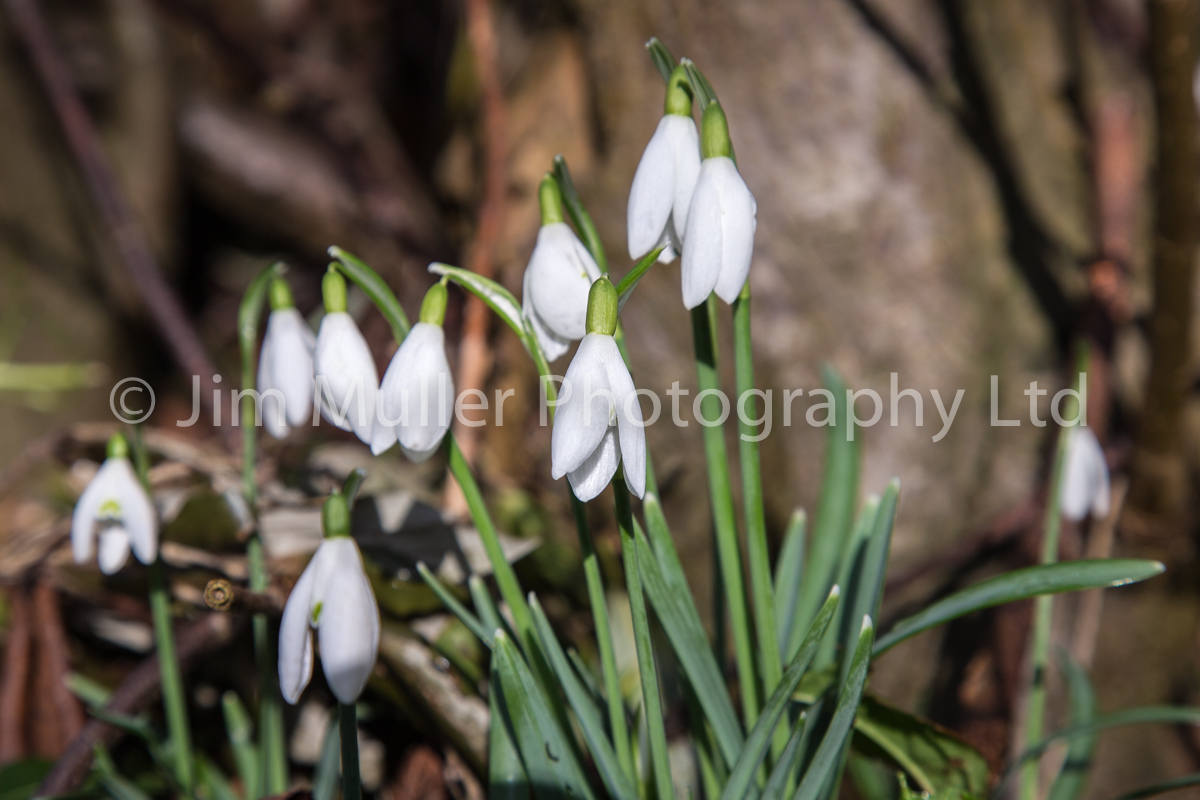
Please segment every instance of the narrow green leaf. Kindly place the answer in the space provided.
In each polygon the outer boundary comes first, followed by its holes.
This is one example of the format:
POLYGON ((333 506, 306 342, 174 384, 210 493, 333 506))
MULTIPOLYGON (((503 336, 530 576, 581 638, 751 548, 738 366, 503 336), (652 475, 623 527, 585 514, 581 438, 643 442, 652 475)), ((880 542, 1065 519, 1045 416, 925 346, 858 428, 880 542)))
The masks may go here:
POLYGON ((241 800, 233 789, 228 779, 220 769, 203 753, 196 753, 197 778, 204 800, 241 800))
MULTIPOLYGON (((1076 800, 1085 789, 1098 739, 1098 736, 1085 736, 1074 740, 1070 743, 1062 769, 1051 789, 1049 800, 1076 800)), ((1095 717, 1097 709, 1096 699, 1091 682, 1085 670, 1065 651, 1060 651, 1060 660, 1068 688, 1069 702, 1069 720, 1072 725, 1086 724, 1095 717)))
POLYGON ((500 613, 483 579, 476 575, 472 575, 468 580, 468 585, 470 593, 481 623, 485 630, 490 632, 500 628, 510 632, 507 622, 500 613))
POLYGON ((598 232, 575 186, 568 166, 563 155, 555 155, 553 174, 562 194, 564 205, 578 232, 581 240, 602 272, 607 274, 609 270, 606 254, 598 232))
POLYGON ((1200 785, 1200 772, 1196 772, 1159 783, 1143 787, 1119 796, 1114 800, 1140 800, 1144 798, 1163 794, 1196 785, 1200 785))
POLYGON ((819 795, 832 775, 832 771, 841 761, 843 746, 851 732, 872 655, 873 625, 870 617, 865 617, 851 664, 848 680, 842 690, 832 718, 824 736, 795 795, 795 800, 812 800, 819 795))
POLYGON ((921 791, 935 794, 947 789, 953 789, 979 796, 986 794, 990 776, 987 760, 973 748, 954 734, 928 721, 867 695, 863 697, 855 721, 855 748, 871 755, 878 753, 893 761, 919 784, 921 791))
POLYGON ((664 81, 668 80, 676 65, 676 60, 667 47, 656 37, 652 37, 646 42, 645 46, 651 59, 664 81))
POLYGON ((859 453, 857 442, 851 440, 852 423, 847 413, 846 386, 838 373, 829 365, 824 365, 822 372, 826 390, 831 392, 833 423, 828 429, 821 494, 808 556, 800 589, 800 601, 788 633, 786 655, 788 661, 798 648, 802 636, 820 603, 836 580, 839 556, 852 529, 858 489, 859 453))
POLYGON ((800 593, 801 579, 803 572, 806 538, 807 513, 802 509, 796 509, 790 519, 776 564, 774 575, 775 603, 775 614, 781 654, 788 641, 800 593))
POLYGON ((529 601, 543 649, 579 724, 601 777, 611 796, 620 800, 637 800, 637 789, 630 784, 619 763, 615 752, 606 734, 600 705, 595 704, 588 690, 575 674, 535 596, 531 592, 529 601))
POLYGON ((249 714, 236 693, 228 690, 222 697, 222 709, 226 728, 226 732, 234 757, 236 767, 247 797, 252 797, 260 783, 260 759, 258 749, 253 737, 253 726, 249 714))
POLYGON ((333 800, 340 783, 340 737, 337 713, 333 712, 326 730, 318 762, 315 768, 313 781, 312 800, 333 800))
POLYGON ((1130 559, 1095 559, 1024 568, 991 578, 954 594, 899 622, 875 644, 876 656, 907 638, 975 611, 1044 594, 1053 594, 1105 587, 1116 587, 1142 581, 1162 573, 1166 568, 1158 561, 1130 559))
POLYGON ((366 293, 388 322, 396 342, 402 342, 411 328, 407 316, 395 295, 379 275, 361 259, 336 246, 331 246, 327 251, 330 257, 338 262, 339 269, 366 293))
POLYGON ((796 657, 789 666, 780 683, 771 696, 749 736, 743 749, 732 771, 722 796, 723 800, 740 800, 748 795, 756 772, 766 754, 773 733, 801 679, 816 655, 819 646, 829 628, 840 598, 839 588, 835 586, 811 626, 796 657))
POLYGON ((107 750, 102 743, 97 742, 94 746, 94 753, 93 768, 98 776, 101 784, 105 791, 115 800, 150 800, 149 796, 135 784, 119 774, 107 750))
POLYGON ((157 744, 159 740, 154 728, 145 717, 140 715, 136 717, 110 711, 103 708, 88 709, 90 715, 106 723, 136 736, 149 743, 157 744))
POLYGON ((347 505, 352 509, 357 498, 358 493, 367 475, 366 469, 355 467, 346 478, 343 484, 342 493, 346 500, 347 505))
POLYGON ((785 748, 771 773, 761 796, 761 800, 782 800, 798 766, 804 759, 814 740, 817 727, 816 721, 820 720, 825 701, 823 695, 805 711, 797 721, 785 748))
POLYGON ((682 58, 679 63, 683 65, 687 71, 689 80, 691 84, 701 112, 712 102, 718 98, 711 84, 690 58, 682 58))
POLYGON ((712 727, 725 762, 731 767, 735 764, 744 744, 743 734, 727 690, 722 673, 715 659, 689 593, 674 591, 664 578, 659 564, 655 559, 639 526, 635 525, 638 535, 636 540, 642 581, 651 604, 684 672, 695 691, 697 699, 712 727))
MULTIPOLYGON (((855 575, 863 566, 866 546, 879 509, 879 497, 872 495, 866 499, 855 523, 852 534, 845 539, 844 550, 838 559, 837 585, 848 587, 856 583, 855 575)), ((848 593, 846 603, 838 609, 832 629, 823 641, 816 660, 816 669, 823 670, 841 662, 838 685, 844 682, 841 676, 848 669, 849 661, 848 656, 858 638, 859 624, 848 618, 849 608, 854 601, 854 595, 848 593), (843 644, 843 650, 838 651, 838 644, 843 644)), ((861 614, 857 619, 861 621, 861 614)))
POLYGON ((653 250, 641 259, 635 267, 621 279, 615 287, 618 294, 618 310, 622 309, 637 284, 649 269, 654 265, 665 248, 665 244, 653 250))
POLYGON ((0 800, 29 800, 33 795, 37 787, 56 763, 51 759, 33 757, 10 762, 0 768, 0 800))
POLYGON ((597 707, 603 707, 606 702, 605 695, 591 670, 574 648, 569 648, 567 652, 567 656, 578 678, 587 690, 597 707))
MULTIPOLYGON (((842 618, 842 629, 839 638, 844 653, 850 653, 857 635, 852 620, 861 620, 865 615, 876 619, 879 613, 900 489, 899 479, 892 479, 872 516, 872 526, 868 536, 857 549, 846 585, 849 599, 847 615, 842 618)), ((843 659, 839 676, 839 685, 844 684, 849 668, 848 660, 843 659)))
POLYGON ((464 606, 454 595, 432 572, 422 561, 417 564, 417 571, 446 607, 468 627, 482 642, 490 647, 492 638, 491 630, 464 606))
POLYGON ((648 491, 643 499, 643 512, 646 522, 646 533, 662 577, 670 590, 684 595, 695 619, 699 622, 700 618, 692 599, 692 594, 659 499, 657 494, 648 491))
POLYGON ((434 261, 428 268, 431 273, 443 276, 481 299, 524 341, 528 335, 520 303, 507 289, 497 282, 466 269, 434 261))
POLYGON ((488 763, 489 800, 529 800, 530 792, 528 781, 520 757, 510 721, 503 712, 502 691, 497 665, 494 660, 491 671, 489 698, 490 717, 488 763))
POLYGON ((594 798, 569 739, 569 733, 562 729, 548 701, 516 647, 506 633, 498 630, 494 635, 493 658, 497 664, 504 711, 511 725, 526 773, 538 797, 594 798))

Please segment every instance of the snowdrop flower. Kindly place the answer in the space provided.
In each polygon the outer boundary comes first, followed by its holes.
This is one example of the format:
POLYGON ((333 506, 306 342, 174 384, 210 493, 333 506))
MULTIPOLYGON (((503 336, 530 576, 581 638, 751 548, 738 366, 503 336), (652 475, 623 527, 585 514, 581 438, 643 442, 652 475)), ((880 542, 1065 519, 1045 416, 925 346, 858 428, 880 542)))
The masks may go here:
POLYGON ((322 287, 326 314, 323 318, 317 335, 313 357, 315 391, 323 414, 327 420, 341 429, 354 432, 364 443, 371 443, 379 379, 374 360, 364 339, 353 319, 346 311, 346 287, 344 279, 332 266, 324 277, 322 287))
POLYGON ((634 384, 613 337, 616 328, 618 301, 616 290, 607 277, 601 276, 592 286, 588 303, 586 333, 566 373, 562 386, 564 394, 556 406, 551 442, 552 474, 555 479, 567 476, 578 499, 585 502, 599 495, 609 483, 622 461, 630 490, 640 498, 645 492, 646 450, 643 420, 634 384))
POLYGON ((317 631, 323 669, 329 686, 341 704, 351 705, 358 699, 374 666, 380 638, 379 611, 356 543, 349 535, 349 508, 345 498, 337 490, 325 503, 322 514, 325 538, 292 590, 282 615, 279 643, 279 677, 283 698, 294 705, 311 678, 313 666, 313 628, 317 631))
POLYGON ((75 562, 81 564, 90 561, 96 549, 100 569, 105 574, 114 574, 124 565, 132 548, 138 560, 145 564, 152 563, 157 558, 158 526, 156 510, 131 466, 128 456, 128 443, 118 432, 108 442, 107 458, 78 500, 72 520, 71 543, 75 562))
POLYGON ((453 380, 445 352, 443 324, 447 295, 445 283, 436 283, 428 292, 422 303, 418 323, 413 326, 393 357, 385 373, 377 401, 377 417, 371 441, 372 452, 377 456, 398 442, 409 459, 418 463, 428 458, 440 445, 451 423, 454 400, 453 380))
POLYGON ((1080 521, 1090 514, 1093 518, 1100 519, 1108 516, 1110 504, 1110 478, 1107 463, 1102 449, 1092 429, 1077 425, 1066 432, 1068 438, 1060 497, 1060 505, 1063 516, 1072 521, 1080 521))
POLYGON ((306 321, 294 306, 290 290, 283 278, 275 278, 270 285, 270 311, 261 350, 257 381, 257 388, 262 398, 262 414, 264 424, 269 434, 276 438, 285 438, 290 427, 299 427, 312 418, 313 406, 313 351, 315 339, 306 321))
POLYGON ((564 219, 560 189, 553 176, 546 174, 539 188, 542 224, 523 280, 523 314, 530 322, 548 361, 554 361, 566 352, 571 341, 583 338, 589 288, 601 272, 591 255, 564 219))
POLYGON ((725 115, 715 99, 705 108, 701 143, 703 160, 688 214, 682 264, 682 290, 685 306, 690 309, 704 303, 713 290, 728 303, 732 303, 738 296, 748 277, 756 225, 756 204, 731 157, 732 152, 725 115))
POLYGON ((684 240, 690 206, 701 167, 699 135, 692 116, 692 98, 685 68, 679 65, 672 74, 668 82, 664 113, 640 160, 631 188, 627 210, 627 234, 630 257, 636 260, 660 245, 667 245, 658 261, 665 263, 673 261, 684 240))

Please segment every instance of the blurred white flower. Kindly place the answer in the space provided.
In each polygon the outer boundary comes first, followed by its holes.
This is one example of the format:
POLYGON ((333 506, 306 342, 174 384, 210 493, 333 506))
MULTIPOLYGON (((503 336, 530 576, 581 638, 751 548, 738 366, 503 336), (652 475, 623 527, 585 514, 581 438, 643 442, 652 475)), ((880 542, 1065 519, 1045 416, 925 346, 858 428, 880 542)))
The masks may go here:
POLYGON ((285 438, 290 427, 298 427, 311 422, 313 409, 313 353, 315 338, 305 319, 294 307, 273 309, 269 315, 262 345, 256 386, 262 398, 262 414, 264 424, 269 434, 276 438, 285 438), (283 400, 265 395, 273 390, 281 396, 283 400))
POLYGON ((631 188, 627 210, 627 236, 630 257, 636 260, 660 245, 668 245, 658 260, 665 263, 672 261, 685 238, 690 206, 701 168, 699 135, 692 117, 669 113, 662 117, 640 160, 631 188))
POLYGON ((583 338, 585 331, 585 320, 589 288, 600 273, 599 267, 572 229, 563 221, 541 225, 536 244, 525 272, 522 291, 523 314, 531 323, 548 361, 554 361, 566 352, 571 341, 583 338))
POLYGON ((323 541, 290 594, 281 620, 278 665, 282 695, 288 703, 295 704, 311 678, 313 666, 313 628, 317 631, 323 670, 330 688, 341 704, 352 704, 358 699, 375 664, 380 634, 379 612, 357 545, 350 536, 337 536, 323 541))
POLYGON ((1100 444, 1090 428, 1075 426, 1066 433, 1068 438, 1060 498, 1060 505, 1063 516, 1072 521, 1079 521, 1090 515, 1097 520, 1106 517, 1110 509, 1110 477, 1106 459, 1100 444))
POLYGON ((343 430, 352 431, 364 442, 370 444, 372 434, 379 380, 375 363, 366 342, 353 319, 347 312, 326 313, 323 318, 317 335, 313 357, 315 388, 323 416, 330 422, 343 430))
POLYGON ((157 558, 158 526, 156 509, 140 483, 127 456, 128 446, 118 433, 109 444, 109 455, 80 497, 74 509, 71 532, 72 550, 75 562, 81 564, 88 562, 96 551, 99 567, 104 574, 114 574, 125 564, 131 549, 141 563, 150 564, 157 558))
MULTIPOLYGON (((552 475, 556 480, 566 474, 577 497, 585 502, 599 495, 608 484, 622 461, 628 486, 636 496, 642 497, 645 489, 646 447, 641 410, 631 376, 611 335, 593 332, 584 337, 566 373, 561 389, 560 404, 556 407, 551 441, 552 475)), ((613 297, 615 319, 615 291, 613 297)))
POLYGON ((419 322, 414 325, 393 357, 384 375, 377 402, 378 414, 371 442, 372 452, 377 455, 385 451, 398 441, 405 454, 414 462, 424 461, 439 447, 452 421, 454 398, 453 377, 445 354, 444 335, 441 325, 419 322))

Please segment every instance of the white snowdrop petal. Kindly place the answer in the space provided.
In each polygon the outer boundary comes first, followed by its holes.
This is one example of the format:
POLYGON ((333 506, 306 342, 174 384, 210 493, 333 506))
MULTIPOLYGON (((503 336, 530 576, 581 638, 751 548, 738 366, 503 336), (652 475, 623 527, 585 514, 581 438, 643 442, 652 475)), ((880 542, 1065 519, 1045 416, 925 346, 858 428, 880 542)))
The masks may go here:
POLYGON ((96 477, 85 488, 75 506, 72 519, 71 538, 72 551, 75 562, 81 564, 89 562, 95 549, 96 523, 104 489, 104 485, 95 479, 100 477, 98 472, 96 477))
POLYGON ((531 305, 527 304, 524 310, 524 316, 529 320, 548 363, 555 361, 568 351, 570 340, 558 336, 545 326, 531 305))
POLYGON ((365 340, 351 317, 345 312, 325 314, 317 336, 313 358, 314 374, 323 416, 330 422, 343 430, 352 431, 363 441, 369 444, 372 433, 379 379, 375 364, 365 340))
POLYGON ((589 458, 607 432, 612 415, 611 392, 603 359, 606 342, 611 343, 613 338, 598 334, 588 334, 583 339, 567 371, 559 391, 560 405, 556 407, 551 441, 552 475, 555 479, 575 470, 589 458))
POLYGON ((401 371, 397 385, 401 399, 398 404, 405 412, 395 430, 397 440, 406 451, 426 452, 435 449, 444 437, 452 421, 454 398, 453 379, 445 353, 443 328, 429 323, 416 323, 406 338, 393 362, 401 371))
POLYGON ((278 653, 278 666, 280 686, 283 697, 290 704, 295 704, 311 678, 313 663, 312 640, 310 621, 312 593, 317 571, 317 562, 322 552, 320 547, 295 585, 286 602, 280 625, 278 653))
POLYGON ((527 291, 532 304, 543 324, 561 338, 572 340, 582 338, 585 333, 585 325, 587 301, 593 274, 598 277, 599 269, 566 223, 554 223, 540 227, 538 241, 527 269, 528 276, 527 291))
POLYGON ((671 217, 677 239, 682 240, 686 235, 687 218, 701 166, 701 155, 698 131, 694 121, 690 116, 668 115, 672 120, 670 124, 675 169, 674 174, 674 199, 671 217))
POLYGON ((719 189, 720 177, 713 165, 718 159, 709 158, 703 162, 686 223, 687 236, 683 248, 681 279, 683 302, 688 309, 694 308, 705 302, 714 289, 721 272, 723 256, 723 214, 719 189))
POLYGON ((157 511, 152 501, 146 493, 128 461, 124 459, 109 459, 117 462, 121 477, 120 482, 113 487, 114 495, 121 508, 121 523, 128 535, 129 542, 138 560, 145 564, 150 564, 157 558, 158 540, 158 530, 157 511))
POLYGON ((1086 428, 1077 427, 1070 430, 1062 480, 1063 484, 1060 496, 1060 507, 1064 517, 1073 521, 1083 520, 1090 512, 1099 517, 1107 516, 1110 490, 1108 470, 1102 449, 1093 432, 1086 428))
POLYGON ((313 352, 315 341, 306 321, 294 307, 271 312, 268 322, 268 335, 273 325, 277 331, 276 356, 272 363, 274 373, 273 384, 284 395, 287 423, 293 427, 299 427, 311 422, 313 407, 313 352))
POLYGON ((625 477, 630 490, 640 499, 644 494, 646 473, 646 448, 642 414, 633 381, 614 341, 609 337, 612 344, 610 351, 605 354, 605 365, 616 405, 617 427, 621 458, 624 465, 625 477))
POLYGON ((331 689, 340 702, 351 705, 358 699, 374 666, 379 643, 379 615, 373 592, 365 575, 357 544, 347 536, 324 541, 322 547, 327 550, 332 565, 321 598, 322 608, 317 627, 322 667, 331 689))
POLYGON ((99 537, 99 544, 97 556, 99 568, 103 574, 112 575, 119 571, 127 561, 130 551, 130 540, 126 531, 120 525, 107 525, 100 530, 99 537))
POLYGON ((753 253, 753 242, 756 225, 756 204, 744 181, 729 158, 708 159, 717 163, 713 167, 721 178, 722 236, 722 266, 715 288, 716 293, 726 302, 732 304, 737 298, 748 277, 753 253))
POLYGON ((673 144, 671 115, 663 115, 643 154, 632 182, 627 210, 627 236, 630 258, 637 259, 656 247, 670 215, 675 195, 675 156, 673 144))
POLYGON ((371 451, 374 456, 378 456, 384 453, 397 443, 395 428, 382 422, 380 419, 376 419, 373 425, 370 446, 371 451))
POLYGON ((598 496, 611 481, 621 460, 616 427, 610 427, 603 437, 600 444, 577 469, 568 473, 569 481, 576 496, 581 502, 587 502, 598 496))
POLYGON ((271 436, 278 439, 286 437, 288 430, 285 408, 286 400, 281 389, 274 384, 275 370, 274 364, 277 359, 277 349, 275 338, 272 334, 271 322, 269 317, 260 354, 256 386, 260 396, 263 425, 271 436))

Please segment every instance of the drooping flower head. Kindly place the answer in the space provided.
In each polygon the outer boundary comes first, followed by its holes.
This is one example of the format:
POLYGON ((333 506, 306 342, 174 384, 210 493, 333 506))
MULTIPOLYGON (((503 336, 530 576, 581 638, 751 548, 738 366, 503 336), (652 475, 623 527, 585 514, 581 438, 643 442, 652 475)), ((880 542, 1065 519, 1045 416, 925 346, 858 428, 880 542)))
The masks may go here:
POLYGON ((89 562, 96 551, 100 569, 105 574, 114 574, 124 565, 131 550, 142 563, 150 564, 157 558, 158 540, 158 522, 155 508, 136 475, 129 459, 128 443, 120 433, 115 433, 108 442, 107 458, 80 497, 74 509, 71 533, 72 550, 75 562, 80 564, 89 562))
POLYGON ((667 246, 658 260, 665 263, 673 261, 684 242, 689 211, 701 166, 700 138, 692 114, 692 92, 685 67, 677 66, 668 81, 663 115, 641 158, 631 186, 627 212, 627 235, 630 257, 636 260, 660 245, 667 246))
POLYGON ((406 455, 414 462, 424 461, 439 447, 451 424, 454 400, 453 377, 446 357, 443 328, 447 294, 445 283, 440 281, 428 291, 422 304, 418 323, 414 325, 394 355, 384 375, 377 402, 377 417, 371 443, 373 453, 378 455, 398 442, 406 455))
POLYGON ((551 448, 553 477, 557 479, 566 475, 577 497, 585 502, 599 495, 611 480, 619 464, 623 464, 629 489, 640 498, 645 491, 646 451, 643 419, 634 384, 613 337, 616 329, 618 302, 616 290, 607 277, 602 276, 593 283, 588 303, 586 333, 565 375, 553 423, 551 448))
POLYGON ((306 321, 294 306, 291 292, 285 280, 278 277, 271 281, 269 293, 270 310, 261 350, 257 381, 257 388, 262 398, 263 422, 269 434, 276 438, 283 438, 289 433, 289 427, 299 427, 311 421, 313 414, 313 353, 315 338, 306 321))
POLYGON ((585 320, 589 288, 601 272, 594 259, 564 219, 560 187, 552 175, 548 174, 542 180, 539 190, 542 223, 533 252, 525 272, 522 293, 523 315, 529 319, 548 360, 554 361, 566 352, 571 341, 581 339, 585 333, 585 320))
POLYGON ((345 279, 332 265, 324 276, 322 288, 326 313, 322 320, 316 339, 313 357, 314 389, 324 417, 339 428, 355 433, 364 443, 371 443, 379 381, 377 369, 367 344, 353 319, 347 312, 345 279))
POLYGON ((279 644, 279 676, 282 695, 290 704, 295 704, 311 678, 313 667, 313 629, 317 632, 322 665, 328 684, 340 703, 350 705, 358 699, 375 664, 380 634, 379 611, 356 543, 350 536, 350 514, 346 499, 337 490, 325 503, 322 516, 325 538, 289 595, 281 621, 279 644))
POLYGON ((1110 505, 1110 477, 1106 459, 1098 440, 1090 428, 1077 425, 1064 432, 1068 438, 1060 497, 1060 505, 1063 516, 1072 521, 1079 521, 1090 515, 1097 520, 1108 516, 1110 505))
POLYGON ((714 99, 704 110, 701 144, 703 160, 688 214, 687 236, 684 242, 681 279, 684 304, 689 310, 703 303, 714 290, 726 303, 734 303, 748 277, 756 225, 756 203, 734 163, 726 118, 718 102, 714 99))

